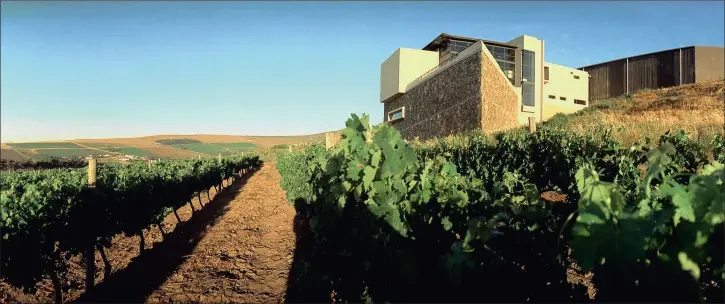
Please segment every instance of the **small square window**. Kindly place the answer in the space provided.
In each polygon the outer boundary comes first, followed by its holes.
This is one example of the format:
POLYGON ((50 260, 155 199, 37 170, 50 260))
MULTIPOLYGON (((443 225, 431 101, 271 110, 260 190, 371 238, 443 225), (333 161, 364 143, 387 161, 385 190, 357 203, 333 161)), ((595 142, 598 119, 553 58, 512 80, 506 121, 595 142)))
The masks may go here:
POLYGON ((549 80, 549 67, 544 67, 544 80, 549 80))
POLYGON ((568 99, 565 97, 560 97, 559 99, 563 101, 566 101, 568 99))
POLYGON ((576 75, 572 76, 575 78, 573 79, 580 79, 580 76, 576 75))
POLYGON ((582 100, 575 99, 574 102, 576 104, 582 105, 586 105, 586 101, 582 100))
POLYGON ((556 96, 554 95, 548 95, 548 98, 552 99, 556 99, 556 96))
POLYGON ((399 120, 404 118, 405 116, 405 107, 402 107, 388 112, 388 121, 390 122, 399 120))

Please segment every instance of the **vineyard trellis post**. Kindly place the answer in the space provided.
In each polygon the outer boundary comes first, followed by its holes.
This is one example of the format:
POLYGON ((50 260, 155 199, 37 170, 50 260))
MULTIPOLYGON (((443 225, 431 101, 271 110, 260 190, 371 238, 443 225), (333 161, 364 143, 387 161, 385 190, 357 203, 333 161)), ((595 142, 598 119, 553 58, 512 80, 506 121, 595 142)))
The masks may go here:
POLYGON ((92 158, 90 158, 88 162, 88 182, 90 187, 95 187, 96 181, 96 159, 92 158))
POLYGON ((151 169, 152 167, 152 160, 150 159, 147 160, 148 168, 151 169))
POLYGON ((217 156, 218 162, 221 162, 222 158, 221 154, 218 154, 218 158, 217 156))
POLYGON ((529 130, 531 134, 537 133, 536 132, 536 126, 535 117, 528 117, 529 130))
MULTIPOLYGON (((85 256, 86 268, 86 273, 85 284, 86 290, 92 289, 94 284, 95 270, 95 247, 93 243, 87 245, 85 256)), ((91 189, 95 188, 96 184, 96 180, 97 166, 96 159, 90 158, 88 162, 88 184, 91 189)))

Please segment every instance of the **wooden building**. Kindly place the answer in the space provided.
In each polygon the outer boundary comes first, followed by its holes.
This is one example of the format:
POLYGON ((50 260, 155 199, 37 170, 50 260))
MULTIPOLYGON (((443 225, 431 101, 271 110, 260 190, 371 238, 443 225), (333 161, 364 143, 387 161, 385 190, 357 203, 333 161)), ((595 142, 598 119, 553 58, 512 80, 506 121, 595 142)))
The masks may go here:
POLYGON ((699 46, 686 47, 634 56, 579 68, 589 73, 589 101, 594 101, 618 97, 625 94, 631 94, 643 89, 656 89, 686 84, 706 82, 724 77, 725 65, 723 59, 725 52, 725 48, 721 47, 699 46))

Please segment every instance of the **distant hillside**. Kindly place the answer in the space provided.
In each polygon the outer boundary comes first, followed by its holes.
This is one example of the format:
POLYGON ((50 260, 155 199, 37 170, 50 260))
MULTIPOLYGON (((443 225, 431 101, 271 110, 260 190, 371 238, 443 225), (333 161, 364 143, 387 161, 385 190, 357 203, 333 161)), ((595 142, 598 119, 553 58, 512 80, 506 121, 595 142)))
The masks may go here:
POLYGON ((722 134, 725 123, 725 105, 724 96, 725 84, 724 80, 720 80, 699 84, 693 84, 654 90, 645 90, 632 94, 613 99, 598 102, 585 109, 570 115, 558 114, 543 124, 550 125, 557 125, 583 134, 597 128, 609 127, 613 129, 614 136, 623 143, 630 144, 646 136, 654 139, 669 129, 683 129, 691 135, 692 139, 705 141, 710 140, 712 134, 718 133, 722 134))
POLYGON ((218 154, 226 155, 249 151, 259 148, 267 148, 277 145, 281 145, 324 141, 324 133, 296 136, 243 136, 221 135, 160 135, 132 138, 86 139, 23 143, 3 143, 0 152, 0 158, 19 161, 26 160, 45 160, 55 158, 71 158, 92 155, 101 159, 106 158, 110 160, 126 158, 130 155, 136 157, 175 158, 212 157, 218 154))

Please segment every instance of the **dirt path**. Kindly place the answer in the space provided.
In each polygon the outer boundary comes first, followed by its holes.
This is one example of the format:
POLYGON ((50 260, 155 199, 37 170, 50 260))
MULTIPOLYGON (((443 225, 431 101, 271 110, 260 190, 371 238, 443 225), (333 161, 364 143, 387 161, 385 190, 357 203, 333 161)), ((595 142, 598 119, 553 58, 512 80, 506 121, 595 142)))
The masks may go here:
MULTIPOLYGON (((117 302, 138 303, 142 302, 187 303, 283 303, 295 246, 294 219, 295 211, 287 202, 279 185, 280 177, 272 163, 267 163, 258 171, 248 173, 218 194, 211 189, 210 200, 205 195, 201 196, 202 209, 197 199, 192 200, 196 211, 192 211, 188 204, 178 210, 181 222, 172 214, 165 219, 163 225, 166 238, 156 226, 144 231, 146 250, 139 256, 139 237, 114 236, 111 247, 105 250, 113 269, 110 276, 106 277, 100 253, 96 251, 96 286, 92 292, 84 292, 83 281, 85 270, 82 258, 74 255, 69 262, 69 271, 64 280, 64 301, 79 302, 117 302)), ((51 281, 47 279, 39 283, 37 292, 29 295, 0 281, 0 303, 52 303, 52 289, 51 281)))
POLYGON ((225 208, 225 213, 217 223, 212 226, 190 255, 180 266, 146 301, 153 302, 209 302, 218 303, 231 302, 256 303, 283 302, 295 244, 295 235, 293 229, 294 210, 287 202, 279 185, 280 177, 273 164, 269 163, 249 179, 240 192, 228 194, 236 196, 225 208))

